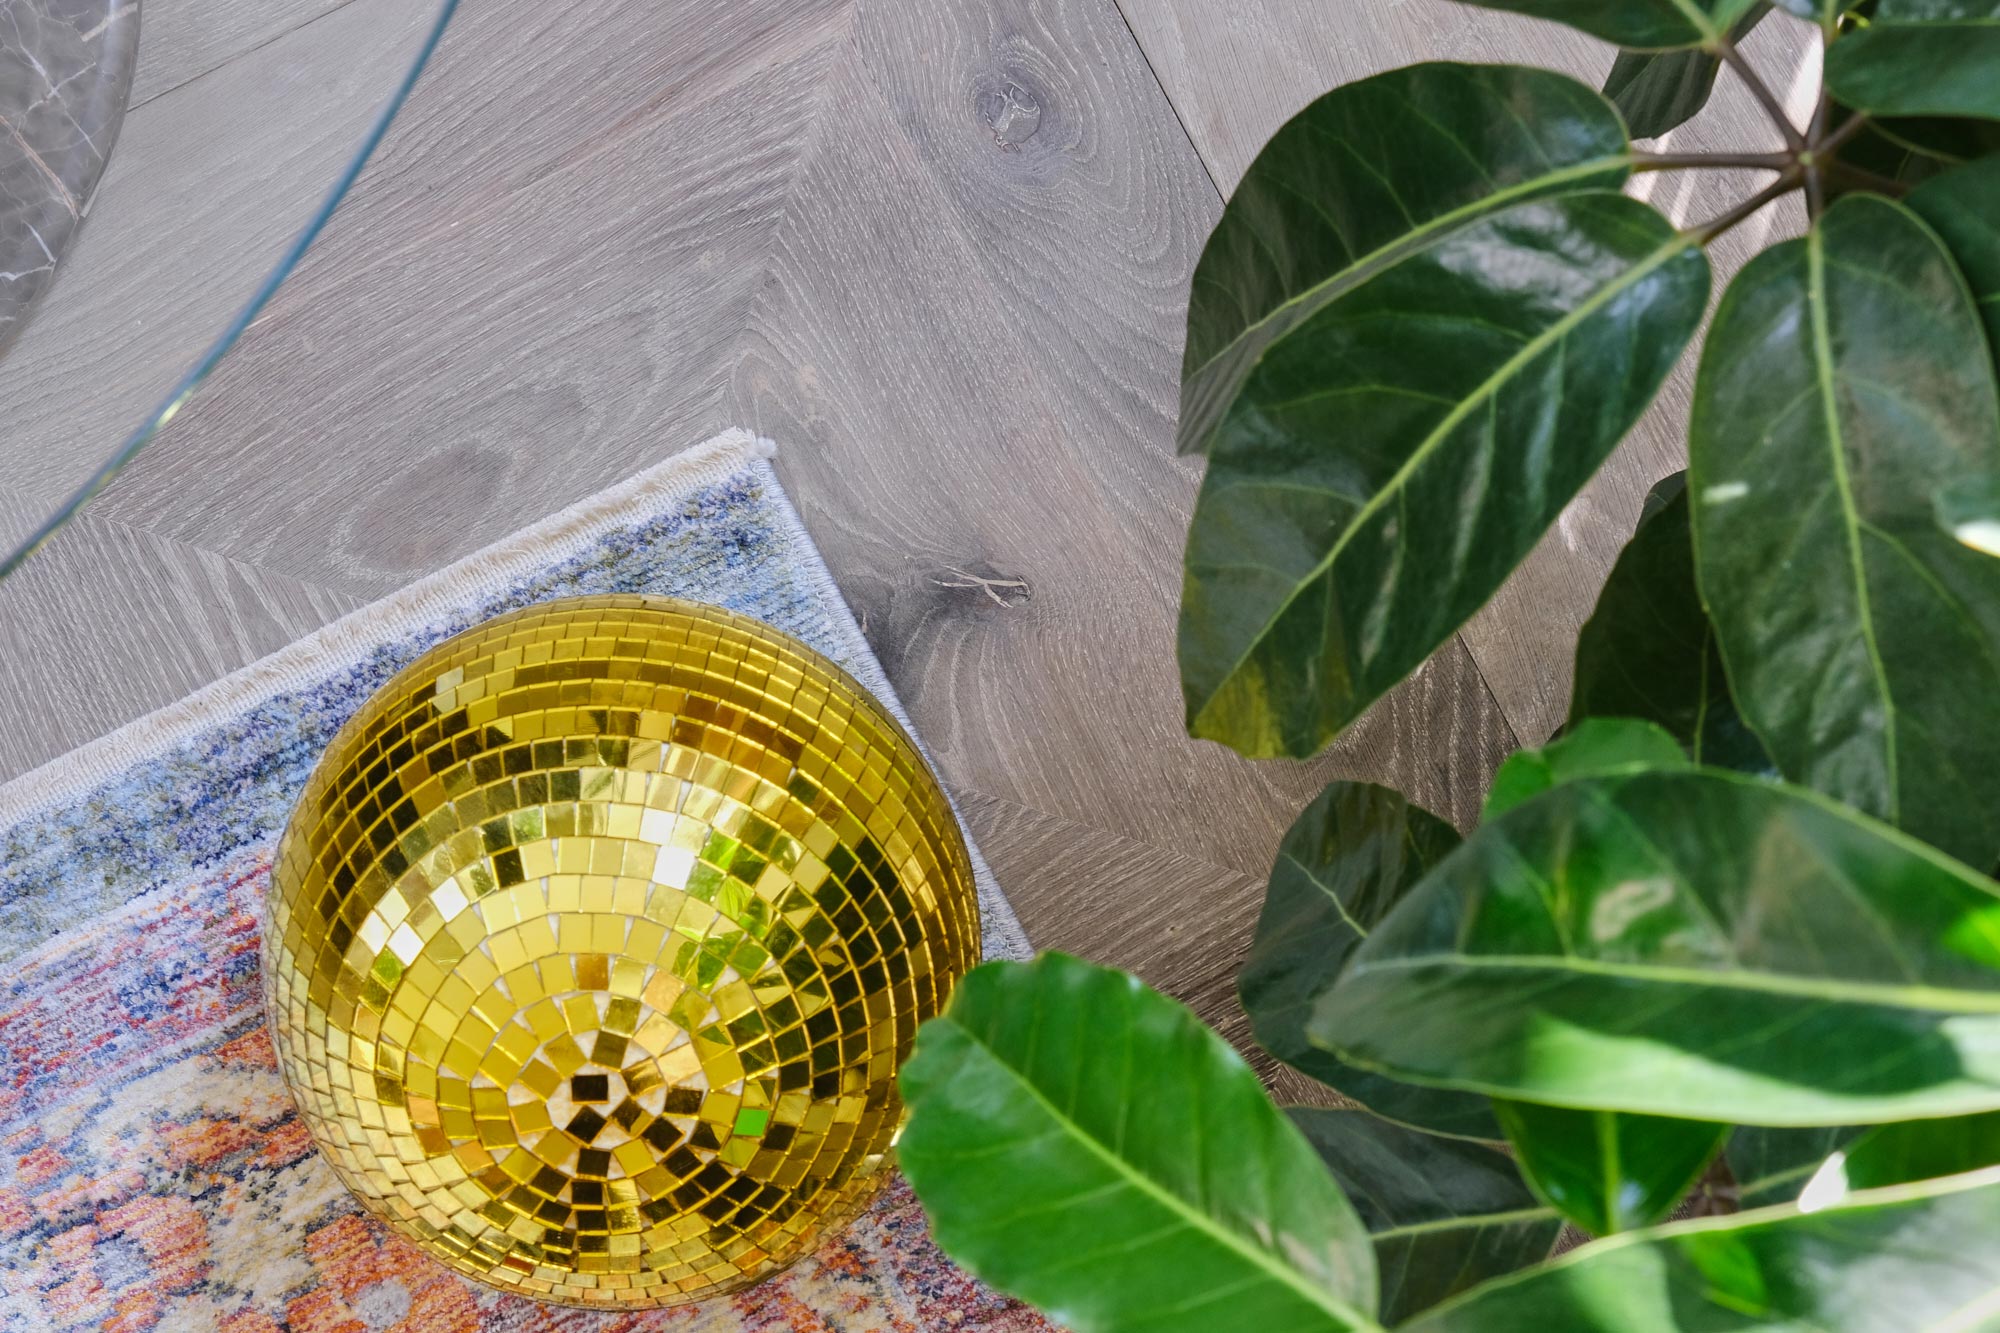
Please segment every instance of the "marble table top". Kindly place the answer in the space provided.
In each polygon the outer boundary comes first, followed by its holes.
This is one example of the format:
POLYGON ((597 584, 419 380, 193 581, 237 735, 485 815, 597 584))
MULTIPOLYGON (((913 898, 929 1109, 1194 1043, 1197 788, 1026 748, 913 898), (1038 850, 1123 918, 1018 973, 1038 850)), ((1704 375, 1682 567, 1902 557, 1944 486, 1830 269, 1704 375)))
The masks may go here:
POLYGON ((20 331, 35 300, 46 287, 85 214, 120 127, 132 81, 139 34, 139 0, 0 0, 0 353, 20 331))

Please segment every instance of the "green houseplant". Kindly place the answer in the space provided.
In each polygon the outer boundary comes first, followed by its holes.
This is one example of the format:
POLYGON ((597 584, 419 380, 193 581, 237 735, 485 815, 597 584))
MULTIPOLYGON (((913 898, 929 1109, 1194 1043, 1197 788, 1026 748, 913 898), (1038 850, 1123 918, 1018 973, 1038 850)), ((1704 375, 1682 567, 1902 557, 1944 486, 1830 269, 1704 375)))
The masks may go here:
POLYGON ((1228 1045, 1137 979, 1060 955, 978 969, 916 1041, 901 1158, 951 1255, 1077 1329, 1967 1329, 2000 1326, 2000 815, 2000 155, 2000 5, 1993 0, 1777 0, 1825 40, 1825 89, 1808 124, 1794 126, 1733 45, 1769 8, 1748 0, 1482 0, 1574 26, 1625 47, 1605 95, 1544 70, 1421 64, 1334 89, 1280 130, 1250 168, 1204 251, 1192 286, 1179 441, 1208 460, 1189 535, 1179 648, 1190 730, 1254 756, 1310 756, 1437 649, 1497 588, 1643 411, 1709 307, 1708 243, 1781 193, 1804 192, 1807 231, 1769 247, 1730 281, 1704 338, 1684 474, 1657 488, 1577 645, 1573 714, 1558 738, 1502 765, 1478 827, 1465 835, 1385 788, 1338 782, 1300 816, 1282 846, 1239 990, 1261 1045, 1365 1109, 1277 1109, 1228 1045), (1632 147, 1698 111, 1724 64, 1751 83, 1786 146, 1690 158, 1632 147), (1620 191, 1635 170, 1764 168, 1771 186, 1687 230, 1620 191), (1732 1182, 1714 1217, 1662 1222, 1701 1179, 1732 1182), (1598 1238, 1551 1258, 1566 1223, 1598 1238))

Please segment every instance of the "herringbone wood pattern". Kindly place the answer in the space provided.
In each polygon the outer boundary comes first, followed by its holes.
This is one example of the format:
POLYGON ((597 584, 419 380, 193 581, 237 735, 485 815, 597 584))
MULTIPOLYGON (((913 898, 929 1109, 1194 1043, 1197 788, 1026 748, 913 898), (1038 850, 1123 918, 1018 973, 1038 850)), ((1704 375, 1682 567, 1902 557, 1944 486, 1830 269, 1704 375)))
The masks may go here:
MULTIPOLYGON (((0 591, 0 776, 25 770, 730 423, 779 440, 781 473, 1037 942, 1129 966, 1223 1022, 1271 852, 1286 822, 1330 775, 1387 780, 1464 822, 1504 749, 1553 725, 1566 695, 1568 643, 1648 482, 1676 456, 1678 408, 1668 401, 1493 609, 1317 764, 1249 764, 1184 736, 1172 654, 1180 546, 1199 469, 1170 452, 1186 281, 1226 189, 1283 116, 1332 83, 1418 58, 1516 59, 1601 76, 1610 52, 1562 30, 1431 0, 1119 0, 574 0, 468 0, 432 69, 333 227, 190 411, 63 536, 0 591)), ((75 482, 236 298, 200 276, 203 258, 283 242, 426 17, 406 0, 291 0, 246 14, 225 0, 147 0, 137 104, 76 257, 0 375, 0 543, 75 482), (161 292, 115 245, 182 248, 186 289, 161 292)), ((1750 126, 1754 113, 1723 94, 1724 120, 1750 126)), ((1658 196, 1696 214, 1706 199, 1658 196)))

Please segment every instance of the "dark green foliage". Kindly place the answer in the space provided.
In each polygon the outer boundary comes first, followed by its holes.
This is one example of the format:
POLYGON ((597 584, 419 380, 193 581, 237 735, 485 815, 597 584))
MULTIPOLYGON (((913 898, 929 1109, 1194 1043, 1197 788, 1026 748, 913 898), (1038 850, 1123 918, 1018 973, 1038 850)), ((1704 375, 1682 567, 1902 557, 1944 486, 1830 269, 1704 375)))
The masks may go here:
POLYGON ((1631 172, 1706 164, 1632 150, 1625 131, 1657 136, 1700 110, 1723 64, 1756 83, 1732 44, 1760 20, 1809 22, 1829 46, 1821 114, 1705 165, 1760 166, 1807 196, 1807 226, 1743 265, 1717 310, 1697 370, 1687 472, 1657 486, 1577 639, 1572 704, 1559 736, 1530 738, 1495 774, 1479 827, 1465 836, 1384 786, 1333 782, 1284 835, 1238 989, 1259 1044, 1361 1108, 1272 1108, 1245 1064, 1185 1010, 1127 976, 1059 957, 977 970, 921 1034, 902 1083, 912 1114, 900 1151, 946 1249, 1077 1330, 1480 1333, 1969 1330, 2000 1320, 2000 884, 2000 482, 2000 0, 1477 0, 1625 45, 1603 97, 1559 75, 1513 67, 1421 64, 1334 89, 1285 125, 1250 166, 1201 257, 1191 291, 1179 445, 1208 457, 1189 532, 1178 646, 1189 730, 1253 756, 1312 756, 1432 654, 1498 589, 1642 412, 1699 322, 1709 289, 1705 246, 1750 215, 1761 197, 1682 230, 1619 191, 1631 172), (1731 1216, 1661 1224, 1691 1192, 1731 1216), (1563 1220, 1604 1238, 1549 1259, 1563 1220))

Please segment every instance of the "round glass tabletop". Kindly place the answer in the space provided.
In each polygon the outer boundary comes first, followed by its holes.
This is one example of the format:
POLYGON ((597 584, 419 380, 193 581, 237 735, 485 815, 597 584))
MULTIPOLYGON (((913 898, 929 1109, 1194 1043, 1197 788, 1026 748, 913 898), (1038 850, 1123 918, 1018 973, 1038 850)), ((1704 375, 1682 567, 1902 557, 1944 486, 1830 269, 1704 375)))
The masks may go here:
POLYGON ((344 198, 428 62, 459 2, 444 0, 435 9, 297 0, 245 8, 227 0, 0 0, 0 578, 12 572, 173 419, 285 281, 344 198))

